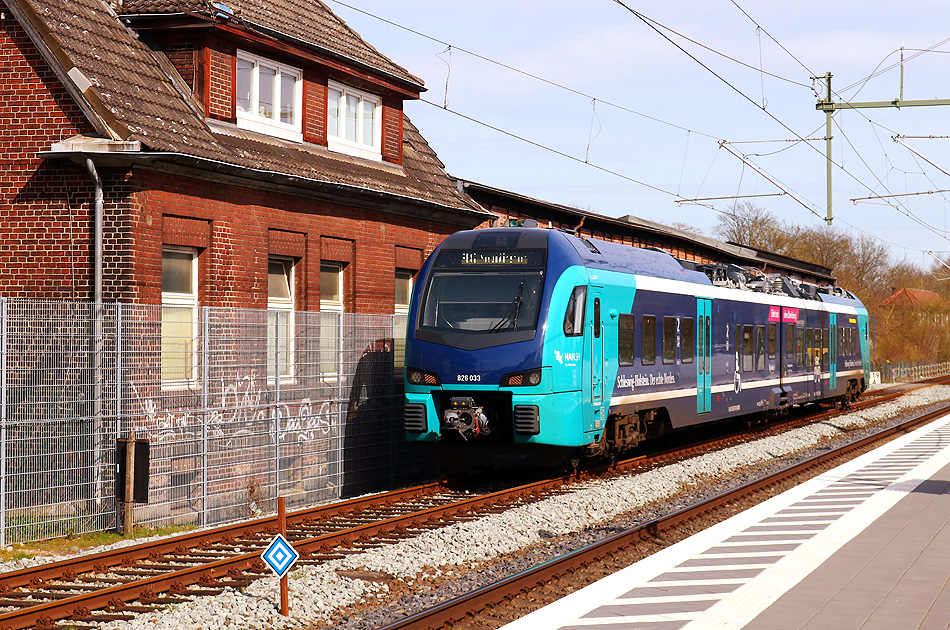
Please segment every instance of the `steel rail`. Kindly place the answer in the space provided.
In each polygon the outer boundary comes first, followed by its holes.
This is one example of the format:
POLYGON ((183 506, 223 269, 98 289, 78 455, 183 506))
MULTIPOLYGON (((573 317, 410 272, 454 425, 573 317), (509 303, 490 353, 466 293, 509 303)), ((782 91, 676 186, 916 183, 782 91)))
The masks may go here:
MULTIPOLYGON (((203 562, 198 558, 186 559, 200 564, 146 577, 141 580, 90 591, 0 614, 0 630, 14 630, 40 625, 51 625, 55 620, 73 617, 88 617, 91 610, 120 609, 131 601, 153 598, 156 593, 186 593, 187 585, 212 584, 223 579, 234 578, 244 572, 267 573, 260 556, 261 549, 203 562)), ((177 553, 182 555, 204 546, 230 542, 243 537, 242 547, 256 544, 246 539, 277 531, 277 519, 275 515, 127 547, 0 574, 0 597, 18 588, 41 587, 55 581, 71 581, 78 575, 88 573, 108 573, 111 568, 129 566, 142 559, 161 560, 161 556, 177 553)), ((290 539, 305 561, 334 547, 428 523, 442 525, 445 518, 453 520, 461 514, 551 491, 570 482, 571 477, 558 477, 431 507, 382 520, 302 539, 290 539)), ((305 509, 288 514, 288 524, 298 526, 330 516, 339 516, 401 501, 423 500, 440 492, 452 492, 442 483, 431 483, 386 493, 305 509)), ((680 447, 645 456, 639 456, 615 465, 614 470, 640 465, 684 453, 680 447)), ((686 449, 708 448, 737 437, 733 435, 712 439, 686 449)), ((861 402, 861 406, 877 403, 901 395, 903 391, 861 402)))
POLYGON ((656 538, 659 533, 712 511, 725 504, 802 474, 831 460, 885 440, 950 413, 950 405, 907 421, 783 469, 667 515, 610 536, 600 541, 531 568, 383 627, 377 630, 438 630, 449 624, 457 623, 472 613, 500 603, 520 593, 529 591, 585 565, 599 560, 640 541, 656 538))
MULTIPOLYGON (((69 580, 79 574, 91 571, 105 572, 110 568, 126 565, 136 559, 153 557, 167 553, 187 551, 204 545, 222 542, 238 537, 277 531, 277 514, 270 516, 225 525, 209 530, 188 533, 129 546, 119 550, 112 550, 86 555, 10 572, 0 573, 0 594, 14 588, 32 585, 53 580, 69 580)), ((389 502, 424 496, 447 489, 440 483, 430 483, 379 495, 358 498, 336 503, 318 506, 292 512, 287 515, 288 525, 294 526, 315 519, 344 513, 350 510, 365 509, 379 502, 382 496, 389 502)))
MULTIPOLYGON (((169 592, 187 594, 186 587, 195 584, 207 584, 219 579, 236 577, 243 571, 267 572, 260 556, 262 549, 179 569, 129 582, 71 596, 0 614, 0 630, 17 630, 38 625, 49 626, 56 620, 74 617, 88 617, 91 611, 109 607, 116 608, 143 597, 152 598, 156 593, 169 592)), ((323 551, 337 545, 370 538, 427 522, 442 524, 442 519, 501 503, 508 502, 533 493, 541 493, 565 483, 564 477, 537 482, 473 497, 395 517, 292 542, 305 561, 312 553, 323 551)), ((75 574, 65 574, 63 569, 76 566, 76 559, 55 563, 56 567, 38 567, 43 578, 38 577, 35 568, 0 575, 0 580, 9 575, 22 582, 32 571, 35 579, 28 583, 35 586, 45 580, 71 579, 75 574)), ((111 567, 129 563, 129 558, 105 552, 89 556, 85 560, 108 559, 111 567)), ((146 544, 142 546, 153 551, 157 548, 182 552, 188 550, 181 545, 182 540, 178 538, 163 545, 146 544)), ((273 519, 267 518, 228 528, 233 531, 245 530, 253 523, 269 523, 273 519)), ((96 572, 108 572, 108 567, 99 567, 96 572)))

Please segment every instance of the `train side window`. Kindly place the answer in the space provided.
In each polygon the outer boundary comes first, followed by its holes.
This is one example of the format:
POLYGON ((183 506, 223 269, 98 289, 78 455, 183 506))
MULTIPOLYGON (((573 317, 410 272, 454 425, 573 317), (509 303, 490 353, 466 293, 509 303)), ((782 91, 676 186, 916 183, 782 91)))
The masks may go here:
POLYGON ((663 345, 662 360, 664 364, 672 364, 676 362, 676 337, 677 319, 674 317, 663 317, 663 345))
POLYGON ((797 367, 804 367, 805 365, 804 327, 799 325, 796 329, 795 340, 796 338, 796 345, 797 367))
POLYGON ((656 317, 651 315, 643 315, 641 322, 641 361, 643 365, 654 365, 656 357, 656 317))
POLYGON ((600 338, 601 334, 601 305, 599 297, 595 297, 594 302, 594 338, 600 338))
POLYGON ((634 364, 634 348, 635 334, 634 327, 635 319, 633 315, 629 314, 620 314, 618 324, 619 329, 618 338, 618 346, 619 364, 622 366, 630 366, 634 364))
POLYGON ((693 318, 681 318, 681 362, 685 364, 692 363, 694 358, 695 340, 694 335, 695 331, 693 318))
POLYGON ((771 321, 768 325, 768 359, 772 360, 775 359, 777 352, 777 324, 771 321))
POLYGON ((584 331, 584 325, 585 309, 587 290, 587 286, 576 286, 569 299, 568 304, 563 323, 563 329, 565 336, 569 337, 582 336, 584 331))
POLYGON ((712 360, 711 356, 713 351, 713 343, 711 330, 711 317, 706 315, 703 319, 705 320, 705 342, 703 358, 704 364, 704 372, 711 374, 712 370, 712 360))
POLYGON ((847 328, 846 334, 847 340, 846 344, 847 346, 847 350, 849 355, 855 355, 854 328, 847 328))
POLYGON ((766 343, 765 326, 755 326, 755 369, 760 371, 765 369, 766 357, 766 343))
POLYGON ((845 327, 837 327, 838 332, 837 355, 845 354, 845 327))
POLYGON ((742 332, 742 372, 752 371, 754 366, 753 349, 753 335, 754 327, 751 325, 744 325, 742 332))
POLYGON ((785 339, 786 349, 786 356, 790 358, 795 356, 795 325, 790 323, 786 325, 786 335, 785 339))
POLYGON ((824 329, 822 338, 821 351, 821 366, 827 367, 830 363, 829 355, 830 353, 830 339, 831 329, 824 329))
POLYGON ((814 364, 814 329, 808 327, 805 332, 805 346, 806 356, 805 367, 812 367, 814 364))

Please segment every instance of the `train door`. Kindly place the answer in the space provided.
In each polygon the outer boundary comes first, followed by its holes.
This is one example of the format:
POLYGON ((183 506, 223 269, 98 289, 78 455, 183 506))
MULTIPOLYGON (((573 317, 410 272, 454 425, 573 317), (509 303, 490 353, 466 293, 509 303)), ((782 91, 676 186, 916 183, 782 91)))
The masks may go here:
POLYGON ((830 335, 829 346, 829 368, 830 372, 829 381, 830 391, 834 392, 837 387, 836 383, 837 359, 837 342, 838 338, 837 323, 837 313, 830 313, 829 330, 830 335))
POLYGON ((697 414, 707 413, 711 411, 711 341, 710 337, 711 331, 711 300, 705 299, 697 299, 696 338, 697 390, 697 414))
POLYGON ((780 385, 783 392, 787 393, 792 387, 793 379, 786 381, 791 377, 788 373, 788 367, 792 368, 794 374, 800 352, 796 344, 796 334, 799 311, 797 308, 781 307, 780 335, 782 340, 780 347, 780 385))
POLYGON ((593 414, 584 430, 595 430, 603 427, 602 416, 604 392, 604 329, 601 317, 601 294, 595 287, 591 294, 591 308, 592 316, 590 337, 591 341, 591 398, 593 414))

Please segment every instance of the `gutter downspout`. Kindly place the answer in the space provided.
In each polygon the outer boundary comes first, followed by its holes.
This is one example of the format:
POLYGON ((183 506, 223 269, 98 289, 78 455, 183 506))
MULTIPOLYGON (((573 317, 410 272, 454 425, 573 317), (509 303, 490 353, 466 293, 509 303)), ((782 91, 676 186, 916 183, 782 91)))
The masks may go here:
POLYGON ((95 211, 94 226, 94 292, 93 315, 94 324, 93 355, 93 413, 94 421, 93 448, 95 502, 98 506, 103 498, 103 463, 104 457, 103 436, 102 383, 103 319, 103 210, 104 197, 102 181, 98 173, 92 158, 86 157, 86 167, 95 185, 94 202, 95 211))

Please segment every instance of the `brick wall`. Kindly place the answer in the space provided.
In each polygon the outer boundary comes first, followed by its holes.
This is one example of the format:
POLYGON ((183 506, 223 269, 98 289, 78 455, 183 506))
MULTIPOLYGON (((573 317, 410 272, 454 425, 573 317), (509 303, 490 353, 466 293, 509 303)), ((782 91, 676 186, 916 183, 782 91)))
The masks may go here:
POLYGON ((179 42, 169 42, 163 46, 163 51, 176 68, 187 84, 194 90, 195 86, 196 65, 195 60, 195 48, 192 42, 179 42))
MULTIPOLYGON (((420 260, 457 227, 250 187, 236 179, 229 183, 172 175, 144 168, 98 167, 104 190, 104 300, 132 303, 161 304, 161 253, 163 243, 197 247, 199 254, 199 301, 202 306, 265 308, 267 303, 267 262, 272 234, 293 233, 293 243, 282 245, 295 261, 296 309, 319 310, 321 245, 325 238, 352 242, 346 273, 346 311, 389 314, 393 309, 397 247, 422 252, 409 260, 420 260)), ((42 160, 36 155, 61 139, 94 131, 17 24, 8 20, 0 34, 0 84, 4 105, 0 114, 0 159, 5 175, 0 181, 0 295, 40 299, 92 299, 94 239, 94 187, 85 166, 65 160, 42 160)), ((220 84, 231 83, 233 52, 217 48, 210 52, 212 75, 220 84)), ((233 116, 230 98, 223 100, 221 90, 212 90, 211 108, 218 116, 233 116)), ((189 55, 182 47, 177 63, 185 63, 189 55)), ((399 266, 405 269, 407 256, 401 254, 399 266)))
POLYGON ((305 71, 304 75, 303 122, 303 133, 305 141, 326 146, 327 142, 326 124, 327 110, 327 77, 312 71, 305 71))
POLYGON ((0 31, 0 98, 4 104, 0 111, 0 167, 4 176, 0 179, 0 295, 54 299, 87 298, 90 274, 90 211, 92 195, 91 180, 83 168, 69 164, 46 164, 36 156, 37 152, 50 149, 51 144, 74 135, 93 131, 76 105, 16 22, 8 18, 0 31))
POLYGON ((295 259, 296 307, 301 310, 319 310, 319 266, 321 260, 347 263, 346 311, 369 313, 390 313, 394 305, 394 278, 397 249, 419 252, 415 257, 400 255, 400 265, 419 263, 456 227, 408 218, 232 184, 218 184, 136 168, 131 182, 135 189, 131 204, 139 213, 131 219, 134 255, 134 302, 158 304, 161 300, 161 244, 188 244, 178 239, 168 243, 169 234, 178 234, 185 219, 208 223, 210 238, 207 248, 192 243, 199 251, 199 299, 202 305, 267 308, 267 259, 272 250, 295 259))
POLYGON ((234 102, 235 60, 236 50, 232 45, 216 42, 211 44, 207 50, 207 56, 209 83, 207 108, 209 116, 231 121, 235 120, 234 102))

